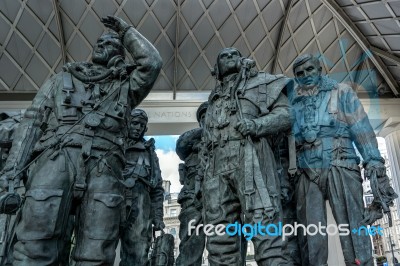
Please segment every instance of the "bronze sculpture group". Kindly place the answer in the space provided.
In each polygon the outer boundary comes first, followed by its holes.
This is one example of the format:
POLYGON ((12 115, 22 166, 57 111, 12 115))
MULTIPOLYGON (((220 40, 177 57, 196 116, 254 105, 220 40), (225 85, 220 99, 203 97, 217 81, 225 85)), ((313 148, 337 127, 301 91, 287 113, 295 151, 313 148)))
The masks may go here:
MULTIPOLYGON (((200 127, 184 133, 178 140, 176 151, 184 163, 180 167, 180 179, 183 187, 178 199, 182 207, 180 217, 180 254, 175 265, 184 266, 200 266, 203 249, 206 244, 210 265, 244 265, 246 244, 242 236, 216 235, 188 235, 188 222, 194 219, 196 224, 227 225, 237 222, 262 225, 297 222, 305 225, 318 224, 326 225, 325 200, 330 201, 337 224, 349 224, 351 228, 376 221, 397 196, 390 185, 372 128, 357 96, 350 87, 321 75, 322 68, 317 58, 307 54, 296 59, 293 66, 294 79, 255 70, 255 61, 242 57, 239 49, 223 48, 217 57, 213 73, 217 82, 207 101, 198 108, 197 117, 200 127), (352 143, 361 153, 366 174, 374 187, 374 203, 366 210, 363 204, 359 160, 352 143)), ((144 110, 134 109, 149 93, 161 69, 162 61, 158 51, 135 29, 119 18, 110 16, 102 19, 103 24, 112 31, 101 36, 93 49, 92 62, 66 63, 63 71, 50 79, 41 87, 15 133, 13 144, 0 176, 1 187, 0 212, 8 215, 18 213, 14 237, 8 247, 13 254, 13 265, 113 265, 117 243, 121 239, 121 265, 149 265, 148 255, 153 230, 163 230, 163 197, 162 178, 153 140, 144 140, 148 119, 144 110), (134 62, 126 62, 125 49, 131 54, 134 62), (75 241, 71 251, 69 243, 73 233, 75 241), (18 192, 21 187, 27 189, 22 198, 18 192)), ((297 238, 282 239, 281 235, 261 234, 253 236, 256 264, 264 266, 303 265, 327 265, 327 236, 318 235, 312 236, 299 233, 297 238)), ((340 237, 346 265, 373 265, 371 244, 368 237, 350 235, 340 237)))

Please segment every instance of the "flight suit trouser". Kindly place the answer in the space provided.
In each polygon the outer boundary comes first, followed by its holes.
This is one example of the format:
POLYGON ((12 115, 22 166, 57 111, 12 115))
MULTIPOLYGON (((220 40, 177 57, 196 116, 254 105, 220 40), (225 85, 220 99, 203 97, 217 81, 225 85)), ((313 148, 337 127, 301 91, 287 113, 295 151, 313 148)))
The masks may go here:
POLYGON ((148 255, 151 243, 152 235, 151 199, 147 186, 138 181, 132 189, 132 206, 127 208, 127 222, 121 230, 121 250, 120 255, 121 259, 120 266, 131 266, 133 265, 144 266, 149 264, 148 255))
MULTIPOLYGON (((213 154, 209 159, 209 164, 205 171, 205 177, 203 182, 204 218, 205 224, 211 224, 215 226, 222 224, 226 226, 235 222, 253 224, 255 223, 253 219, 254 213, 246 210, 245 182, 243 145, 240 141, 228 141, 224 147, 217 147, 213 150, 213 154), (243 222, 240 217, 244 217, 243 222)), ((242 237, 237 235, 231 236, 225 234, 220 236, 219 235, 207 236, 206 247, 209 253, 209 261, 211 266, 242 266, 244 258, 241 255, 247 253, 240 250, 245 246, 241 242, 242 237)), ((268 235, 254 234, 251 240, 254 243, 255 259, 259 266, 275 266, 292 265, 283 257, 283 243, 282 236, 278 235, 268 235)), ((260 221, 262 225, 275 224, 282 222, 282 208, 278 205, 279 211, 272 220, 269 220, 265 214, 260 221)), ((280 187, 275 189, 280 192, 280 187)))
POLYGON ((71 236, 64 236, 72 207, 76 208, 76 219, 75 223, 76 245, 72 253, 73 265, 83 266, 98 265, 113 265, 115 257, 115 249, 118 243, 119 229, 123 204, 123 187, 119 180, 123 166, 120 156, 92 149, 91 156, 86 165, 86 180, 87 188, 78 200, 74 195, 74 184, 80 163, 81 147, 65 147, 61 150, 48 150, 41 156, 30 169, 26 186, 27 190, 25 203, 22 208, 22 216, 16 230, 18 241, 14 247, 14 266, 34 266, 57 265, 64 251, 66 239, 71 236), (106 154, 105 158, 100 160, 101 156, 106 154))
MULTIPOLYGON (((297 214, 298 223, 307 226, 311 224, 318 225, 319 222, 323 226, 327 226, 326 200, 328 200, 332 209, 333 215, 338 226, 341 224, 348 224, 349 234, 340 236, 340 240, 346 265, 356 265, 354 260, 359 259, 363 266, 373 266, 371 240, 369 235, 362 234, 360 235, 352 233, 351 229, 360 227, 359 223, 363 218, 364 205, 363 202, 363 192, 361 175, 359 170, 333 166, 328 173, 326 184, 321 191, 320 186, 310 180, 304 172, 300 177, 296 186, 297 214), (326 191, 325 196, 322 191, 326 191)), ((313 236, 307 234, 305 237, 302 231, 298 233, 299 244, 302 257, 302 265, 317 266, 327 265, 328 255, 328 235, 317 234, 313 236)))
MULTIPOLYGON (((200 208, 194 204, 190 204, 189 206, 183 207, 178 217, 180 222, 179 235, 180 240, 179 251, 179 256, 177 257, 176 264, 178 266, 202 266, 202 259, 205 246, 206 237, 203 230, 199 230, 199 234, 196 233, 196 230, 192 229, 189 236, 189 224, 192 220, 191 226, 195 227, 203 223, 202 214, 202 208, 200 208)), ((190 199, 186 200, 190 202, 190 199)), ((200 202, 196 201, 198 204, 200 202)))

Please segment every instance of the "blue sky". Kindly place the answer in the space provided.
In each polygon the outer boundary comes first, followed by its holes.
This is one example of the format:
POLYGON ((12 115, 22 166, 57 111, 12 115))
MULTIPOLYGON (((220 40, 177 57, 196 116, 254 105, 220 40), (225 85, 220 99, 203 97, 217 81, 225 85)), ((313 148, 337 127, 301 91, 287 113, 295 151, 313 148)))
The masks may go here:
POLYGON ((166 152, 171 151, 175 151, 176 143, 177 140, 179 136, 177 135, 171 135, 167 136, 145 136, 146 139, 153 138, 154 138, 156 142, 155 143, 156 149, 160 149, 166 152))

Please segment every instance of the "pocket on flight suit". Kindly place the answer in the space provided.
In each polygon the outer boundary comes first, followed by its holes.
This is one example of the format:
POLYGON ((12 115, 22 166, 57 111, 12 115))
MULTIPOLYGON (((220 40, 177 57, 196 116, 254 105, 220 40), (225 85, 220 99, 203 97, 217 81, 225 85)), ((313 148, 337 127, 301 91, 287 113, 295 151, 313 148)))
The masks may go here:
POLYGON ((120 220, 121 222, 122 203, 124 200, 123 196, 118 194, 102 193, 94 193, 92 201, 88 204, 87 224, 94 225, 90 227, 88 235, 90 239, 101 240, 116 240, 119 234, 120 220))
POLYGON ((17 229, 19 233, 17 237, 21 240, 33 240, 50 239, 55 236, 56 230, 61 234, 61 228, 57 228, 57 225, 61 226, 60 219, 60 210, 64 210, 61 206, 63 191, 62 189, 56 189, 38 188, 29 190, 26 193, 26 199, 23 208, 23 218, 17 229))
POLYGON ((213 178, 208 180, 203 183, 203 190, 204 188, 203 194, 205 214, 205 218, 207 222, 212 221, 218 219, 222 215, 222 211, 220 205, 220 182, 219 178, 213 178))

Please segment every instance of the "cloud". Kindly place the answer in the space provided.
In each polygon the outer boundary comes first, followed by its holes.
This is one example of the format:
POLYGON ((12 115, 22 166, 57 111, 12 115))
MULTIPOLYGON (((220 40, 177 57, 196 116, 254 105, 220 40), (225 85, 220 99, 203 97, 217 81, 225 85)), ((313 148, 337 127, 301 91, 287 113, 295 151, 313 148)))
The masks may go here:
POLYGON ((180 192, 182 186, 181 185, 179 181, 179 176, 178 167, 179 163, 183 163, 182 162, 174 151, 168 150, 170 151, 166 151, 161 149, 156 149, 156 152, 159 159, 162 176, 164 180, 169 180, 171 183, 171 193, 180 192))

